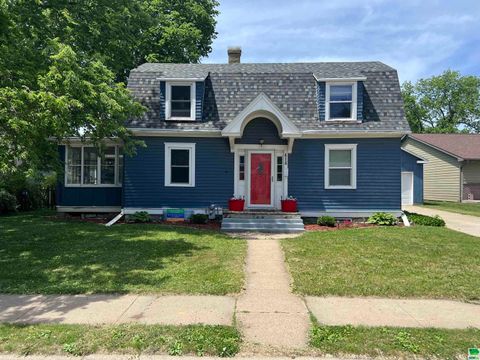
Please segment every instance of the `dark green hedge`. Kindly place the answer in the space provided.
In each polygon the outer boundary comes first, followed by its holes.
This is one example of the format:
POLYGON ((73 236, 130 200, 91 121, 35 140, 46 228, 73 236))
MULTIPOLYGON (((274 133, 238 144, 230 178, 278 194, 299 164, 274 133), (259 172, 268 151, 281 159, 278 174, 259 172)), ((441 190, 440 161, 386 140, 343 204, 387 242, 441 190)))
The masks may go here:
POLYGON ((419 214, 415 213, 410 213, 405 211, 405 215, 406 214, 408 219, 411 223, 415 225, 432 226, 441 227, 445 226, 445 221, 442 219, 437 215, 433 217, 419 214))

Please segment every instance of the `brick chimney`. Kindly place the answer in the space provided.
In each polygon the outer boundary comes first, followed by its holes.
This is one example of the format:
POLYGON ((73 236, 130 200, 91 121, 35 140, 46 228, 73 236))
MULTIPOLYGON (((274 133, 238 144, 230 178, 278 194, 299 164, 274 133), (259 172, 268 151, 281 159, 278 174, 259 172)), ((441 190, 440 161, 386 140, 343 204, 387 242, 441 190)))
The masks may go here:
POLYGON ((241 47, 229 47, 228 50, 228 62, 229 64, 240 63, 241 53, 242 52, 241 47))

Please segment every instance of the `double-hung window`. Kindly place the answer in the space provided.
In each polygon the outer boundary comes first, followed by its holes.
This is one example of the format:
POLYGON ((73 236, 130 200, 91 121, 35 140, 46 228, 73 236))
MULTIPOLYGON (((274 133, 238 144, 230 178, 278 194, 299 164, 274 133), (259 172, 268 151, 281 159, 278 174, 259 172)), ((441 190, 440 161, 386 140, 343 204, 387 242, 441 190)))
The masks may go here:
POLYGON ((121 186, 123 178, 123 155, 121 146, 107 146, 101 155, 96 148, 91 146, 66 146, 65 177, 65 186, 121 186))
POLYGON ((191 187, 195 186, 195 143, 165 143, 165 186, 191 187))
POLYGON ((166 85, 166 106, 165 108, 167 120, 184 120, 190 121, 195 120, 195 82, 168 82, 166 85))
POLYGON ((357 158, 356 154, 357 144, 325 144, 325 189, 356 189, 356 176, 357 158))
POLYGON ((330 121, 353 120, 357 120, 357 83, 326 83, 326 120, 330 121))

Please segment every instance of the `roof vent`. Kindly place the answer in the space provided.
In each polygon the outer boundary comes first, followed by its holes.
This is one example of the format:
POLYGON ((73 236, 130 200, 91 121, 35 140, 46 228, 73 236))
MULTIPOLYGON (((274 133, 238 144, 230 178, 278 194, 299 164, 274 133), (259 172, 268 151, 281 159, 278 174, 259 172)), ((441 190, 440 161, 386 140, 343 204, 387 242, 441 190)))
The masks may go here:
POLYGON ((240 63, 241 53, 242 52, 241 47, 229 47, 228 50, 228 62, 229 64, 240 63))

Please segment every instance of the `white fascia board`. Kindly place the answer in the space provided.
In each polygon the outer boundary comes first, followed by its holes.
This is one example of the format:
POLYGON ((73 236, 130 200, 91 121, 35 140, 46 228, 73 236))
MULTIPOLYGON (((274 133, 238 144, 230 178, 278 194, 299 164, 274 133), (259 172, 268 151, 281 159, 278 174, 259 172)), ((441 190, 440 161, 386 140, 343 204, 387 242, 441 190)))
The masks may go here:
POLYGON ((302 138, 400 138, 405 135, 405 132, 379 132, 369 131, 337 132, 317 130, 307 130, 302 132, 302 138))
POLYGON ((189 82, 204 81, 208 75, 204 77, 194 77, 186 78, 188 77, 182 78, 166 78, 168 77, 162 78, 156 78, 156 80, 172 82, 189 82))
POLYGON ((453 157, 459 161, 457 162, 461 162, 465 160, 465 159, 447 151, 441 148, 427 142, 414 137, 415 136, 410 136, 409 138, 413 140, 423 144, 439 151, 452 157, 453 157))
POLYGON ((355 77, 335 78, 331 78, 333 77, 328 78, 322 77, 317 77, 314 73, 313 75, 316 81, 327 82, 347 82, 366 81, 367 79, 368 78, 363 76, 361 77, 355 77))
POLYGON ((161 136, 184 137, 221 137, 221 130, 194 130, 164 129, 142 128, 129 128, 133 135, 138 136, 161 136))
MULTIPOLYGON (((91 143, 88 138, 84 139, 83 139, 79 137, 70 137, 62 139, 59 143, 61 145, 78 145, 82 144, 83 145, 90 145, 91 143)), ((103 140, 103 142, 107 145, 122 145, 124 141, 118 138, 108 138, 103 140)))
POLYGON ((401 150, 421 160, 421 162, 419 161, 416 162, 418 163, 427 163, 427 160, 424 158, 402 147, 401 150))

